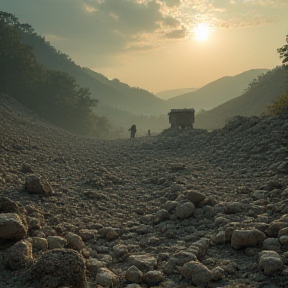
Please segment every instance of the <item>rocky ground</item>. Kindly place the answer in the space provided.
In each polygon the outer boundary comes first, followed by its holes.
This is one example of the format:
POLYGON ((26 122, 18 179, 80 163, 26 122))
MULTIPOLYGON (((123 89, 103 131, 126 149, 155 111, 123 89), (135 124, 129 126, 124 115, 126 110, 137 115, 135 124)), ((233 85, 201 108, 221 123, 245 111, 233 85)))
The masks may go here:
POLYGON ((264 119, 239 117, 230 122, 221 130, 210 132, 199 130, 165 131, 157 137, 137 138, 134 143, 127 139, 110 141, 81 138, 44 123, 29 111, 11 99, 0 96, 0 131, 1 135, 0 160, 0 288, 41 287, 131 287, 240 287, 244 288, 261 287, 265 288, 288 287, 288 120, 277 117, 264 119))

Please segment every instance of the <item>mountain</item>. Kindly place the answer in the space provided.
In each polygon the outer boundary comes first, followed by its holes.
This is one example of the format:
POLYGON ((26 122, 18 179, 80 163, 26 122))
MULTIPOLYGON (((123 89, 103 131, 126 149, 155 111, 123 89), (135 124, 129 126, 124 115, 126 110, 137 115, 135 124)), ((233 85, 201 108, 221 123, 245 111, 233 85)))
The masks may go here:
POLYGON ((136 114, 157 115, 167 113, 168 109, 164 100, 160 99, 148 91, 137 87, 131 87, 117 79, 110 80, 106 77, 89 69, 80 67, 73 62, 69 56, 58 51, 47 42, 44 38, 39 36, 35 33, 23 33, 22 38, 23 43, 31 45, 38 61, 48 69, 65 72, 76 79, 78 85, 82 87, 89 87, 91 94, 91 98, 95 99, 99 99, 99 106, 108 106, 136 114))
POLYGON ((181 88, 179 89, 167 90, 156 93, 154 94, 159 98, 165 100, 171 99, 172 98, 189 92, 193 92, 197 90, 199 88, 181 88))
POLYGON ((196 116, 194 128, 214 129, 222 128, 229 118, 240 115, 241 116, 259 116, 267 111, 267 106, 272 104, 287 88, 287 70, 281 67, 277 67, 264 75, 255 86, 251 88, 242 95, 224 103, 213 109, 197 115, 196 116))
POLYGON ((193 108, 197 111, 204 109, 204 110, 208 110, 213 108, 229 100, 241 95, 248 86, 256 78, 260 75, 267 72, 269 69, 253 69, 242 73, 235 76, 225 76, 202 87, 193 92, 186 93, 168 100, 167 101, 169 108, 193 108))

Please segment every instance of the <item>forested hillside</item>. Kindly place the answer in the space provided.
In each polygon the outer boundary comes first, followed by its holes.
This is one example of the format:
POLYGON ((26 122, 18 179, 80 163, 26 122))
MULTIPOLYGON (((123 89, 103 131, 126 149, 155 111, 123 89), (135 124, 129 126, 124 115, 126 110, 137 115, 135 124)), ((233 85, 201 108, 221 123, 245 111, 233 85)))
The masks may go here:
POLYGON ((102 74, 93 71, 87 68, 83 68, 75 64, 69 56, 57 50, 52 46, 42 37, 33 32, 31 26, 29 30, 22 34, 22 42, 32 47, 38 61, 43 65, 49 69, 58 70, 67 73, 75 78, 78 85, 85 87, 89 87, 92 99, 99 99, 99 106, 108 106, 135 114, 158 115, 158 114, 167 113, 166 102, 158 98, 154 95, 146 90, 136 87, 131 87, 117 79, 110 80, 102 74))
POLYGON ((214 129, 222 128, 228 119, 238 115, 243 116, 259 116, 267 111, 267 106, 271 105, 274 101, 282 95, 287 88, 287 70, 282 67, 277 67, 266 74, 262 77, 260 77, 258 82, 253 84, 244 94, 229 101, 209 111, 197 115, 195 122, 195 128, 214 129))
POLYGON ((21 39, 25 34, 34 35, 33 29, 27 24, 21 24, 15 16, 9 13, 0 11, 0 92, 8 95, 16 99, 21 103, 34 111, 44 119, 56 125, 75 133, 97 137, 103 137, 108 135, 109 129, 109 124, 106 118, 96 116, 92 111, 92 107, 96 106, 97 100, 90 98, 90 92, 88 88, 84 88, 79 86, 74 78, 64 72, 48 69, 39 63, 36 58, 31 47, 22 43, 21 39))
POLYGON ((193 108, 197 111, 203 110, 209 110, 214 108, 223 103, 241 95, 251 82, 253 84, 254 79, 261 75, 266 73, 269 69, 251 69, 240 74, 233 76, 226 76, 216 80, 200 88, 193 92, 186 93, 177 97, 172 98, 167 101, 170 108, 193 108))

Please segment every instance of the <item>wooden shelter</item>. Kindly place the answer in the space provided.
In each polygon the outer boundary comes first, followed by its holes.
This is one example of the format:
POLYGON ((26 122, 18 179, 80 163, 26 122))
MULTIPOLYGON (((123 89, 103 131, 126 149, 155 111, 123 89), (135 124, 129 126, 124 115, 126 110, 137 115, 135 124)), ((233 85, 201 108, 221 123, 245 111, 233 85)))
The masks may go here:
POLYGON ((192 128, 193 128, 193 124, 195 120, 194 114, 195 116, 195 110, 192 108, 188 109, 184 108, 186 109, 171 109, 171 112, 168 113, 169 117, 169 123, 171 123, 171 128, 177 128, 181 127, 183 129, 187 127, 192 128))

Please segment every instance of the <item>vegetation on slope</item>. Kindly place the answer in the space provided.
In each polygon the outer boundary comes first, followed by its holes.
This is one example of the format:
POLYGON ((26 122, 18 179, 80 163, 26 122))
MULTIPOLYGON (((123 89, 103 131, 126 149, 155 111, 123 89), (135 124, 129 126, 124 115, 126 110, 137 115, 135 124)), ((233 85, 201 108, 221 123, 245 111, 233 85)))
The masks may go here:
POLYGON ((96 116, 91 109, 97 104, 97 100, 91 99, 89 89, 78 86, 75 79, 67 74, 62 72, 48 69, 38 63, 31 47, 22 43, 20 38, 26 33, 34 34, 33 30, 30 25, 20 23, 17 17, 9 13, 0 11, 0 92, 7 94, 16 99, 22 104, 31 109, 44 119, 69 131, 85 135, 100 137, 105 135, 109 129, 109 124, 106 118, 96 116))
MULTIPOLYGON (((274 101, 272 105, 268 106, 268 110, 267 113, 269 115, 283 115, 287 117, 288 115, 288 82, 287 84, 287 88, 286 90, 279 98, 274 101)), ((280 54, 280 59, 282 59, 283 66, 288 69, 288 35, 286 35, 286 40, 287 44, 276 50, 280 54)), ((287 83, 288 81, 288 76, 287 78, 287 83)))

